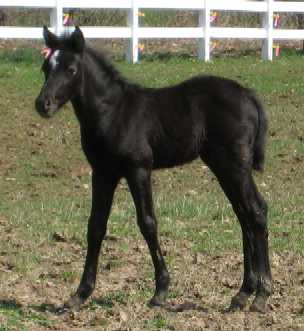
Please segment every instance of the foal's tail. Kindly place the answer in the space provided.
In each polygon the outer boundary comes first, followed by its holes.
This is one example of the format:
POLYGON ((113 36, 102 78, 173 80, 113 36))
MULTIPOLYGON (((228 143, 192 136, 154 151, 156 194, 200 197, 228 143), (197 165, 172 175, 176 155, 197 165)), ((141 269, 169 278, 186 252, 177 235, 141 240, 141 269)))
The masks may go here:
POLYGON ((253 168, 258 171, 263 171, 263 168, 265 160, 265 153, 266 137, 268 125, 267 117, 262 104, 259 99, 258 99, 254 93, 251 93, 251 99, 255 106, 258 112, 258 126, 256 138, 254 144, 253 164, 253 168))

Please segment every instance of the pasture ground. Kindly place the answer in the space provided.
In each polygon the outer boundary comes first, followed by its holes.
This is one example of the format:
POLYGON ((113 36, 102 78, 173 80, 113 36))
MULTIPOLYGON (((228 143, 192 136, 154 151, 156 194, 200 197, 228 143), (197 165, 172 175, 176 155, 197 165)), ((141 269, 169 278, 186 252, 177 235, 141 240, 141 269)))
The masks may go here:
POLYGON ((0 212, 0 330, 104 330, 111 331, 174 330, 178 331, 219 330, 304 330, 304 266, 303 262, 304 200, 304 78, 303 58, 295 54, 286 54, 273 63, 262 62, 256 57, 215 59, 213 63, 205 64, 192 59, 174 58, 131 65, 121 62, 116 64, 126 77, 149 86, 163 86, 175 83, 200 73, 209 73, 229 77, 257 90, 266 107, 270 123, 265 174, 256 174, 256 180, 269 205, 270 252, 274 283, 274 293, 269 302, 268 311, 265 315, 247 312, 226 313, 231 297, 239 288, 242 276, 242 262, 240 230, 231 208, 210 171, 199 161, 174 169, 155 172, 153 178, 155 203, 158 217, 160 238, 172 280, 168 301, 170 305, 165 309, 149 309, 146 304, 153 291, 153 270, 146 246, 137 229, 133 204, 124 181, 118 188, 100 261, 97 287, 92 297, 79 312, 58 316, 55 311, 77 287, 82 271, 86 247, 85 233, 90 206, 90 170, 80 149, 78 124, 69 105, 54 118, 46 122, 35 113, 33 103, 42 83, 39 56, 32 50, 17 51, 9 54, 0 53, 0 185, 1 189, 0 212))

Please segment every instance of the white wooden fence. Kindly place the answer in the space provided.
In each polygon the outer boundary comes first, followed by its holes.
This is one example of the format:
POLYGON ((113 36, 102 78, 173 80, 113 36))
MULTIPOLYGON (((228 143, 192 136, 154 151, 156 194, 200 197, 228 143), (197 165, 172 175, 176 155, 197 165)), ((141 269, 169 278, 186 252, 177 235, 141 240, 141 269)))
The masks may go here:
MULTIPOLYGON (((129 40, 127 54, 128 59, 134 63, 138 61, 139 39, 178 38, 189 38, 198 39, 198 50, 199 58, 206 61, 210 60, 211 46, 210 48, 212 38, 221 39, 231 38, 248 39, 259 39, 263 41, 262 57, 271 61, 273 57, 273 44, 275 40, 304 40, 304 30, 282 29, 275 29, 273 22, 275 13, 304 13, 304 2, 286 2, 270 0, 260 1, 232 0, 108 0, 0 0, 0 8, 15 8, 50 9, 50 25, 53 32, 59 34, 66 29, 63 25, 63 13, 68 9, 117 9, 126 10, 128 14, 126 26, 120 27, 91 27, 85 26, 81 28, 86 38, 121 38, 129 40), (139 27, 139 20, 140 10, 152 10, 155 9, 196 10, 199 15, 198 27, 139 27), (211 11, 231 11, 259 13, 264 17, 262 28, 249 28, 219 27, 213 26, 210 22, 211 11)), ((36 39, 42 38, 42 29, 35 27, 12 27, 0 26, 0 38, 25 38, 36 39)))

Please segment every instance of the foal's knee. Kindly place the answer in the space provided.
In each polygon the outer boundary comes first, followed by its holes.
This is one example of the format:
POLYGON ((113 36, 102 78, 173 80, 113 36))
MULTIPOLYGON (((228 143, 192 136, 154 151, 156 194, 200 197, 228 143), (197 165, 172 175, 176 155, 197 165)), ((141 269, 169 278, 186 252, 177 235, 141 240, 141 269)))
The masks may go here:
POLYGON ((267 206, 266 201, 264 205, 263 203, 263 206, 257 206, 255 203, 252 207, 251 212, 251 220, 253 228, 255 231, 256 232, 265 234, 265 236, 268 236, 267 219, 267 206))
POLYGON ((153 217, 149 216, 146 216, 138 220, 139 226, 142 233, 145 238, 154 238, 157 232, 157 225, 156 221, 153 217))
POLYGON ((261 209, 265 217, 266 218, 267 218, 268 210, 268 206, 266 202, 262 197, 261 200, 261 209))

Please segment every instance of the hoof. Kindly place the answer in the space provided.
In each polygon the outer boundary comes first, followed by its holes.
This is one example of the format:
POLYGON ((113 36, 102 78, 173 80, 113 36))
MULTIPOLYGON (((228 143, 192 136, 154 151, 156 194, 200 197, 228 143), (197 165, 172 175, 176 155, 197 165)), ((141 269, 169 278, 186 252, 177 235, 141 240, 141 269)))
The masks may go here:
POLYGON ((231 312, 231 313, 239 311, 242 311, 245 307, 245 305, 243 305, 237 302, 231 302, 231 303, 228 309, 227 308, 227 312, 231 312))
POLYGON ((257 296, 254 300, 251 306, 250 305, 250 310, 251 312, 266 313, 266 301, 265 297, 257 296))
POLYGON ((153 307, 163 307, 165 304, 165 298, 162 298, 158 296, 154 296, 148 303, 148 306, 153 307))
POLYGON ((239 311, 243 310, 246 306, 246 304, 250 295, 246 293, 242 292, 240 292, 234 296, 231 301, 231 303, 228 309, 228 312, 232 312, 239 311))
POLYGON ((85 300, 76 295, 74 295, 65 303, 61 309, 63 312, 64 313, 70 310, 78 311, 85 300))

